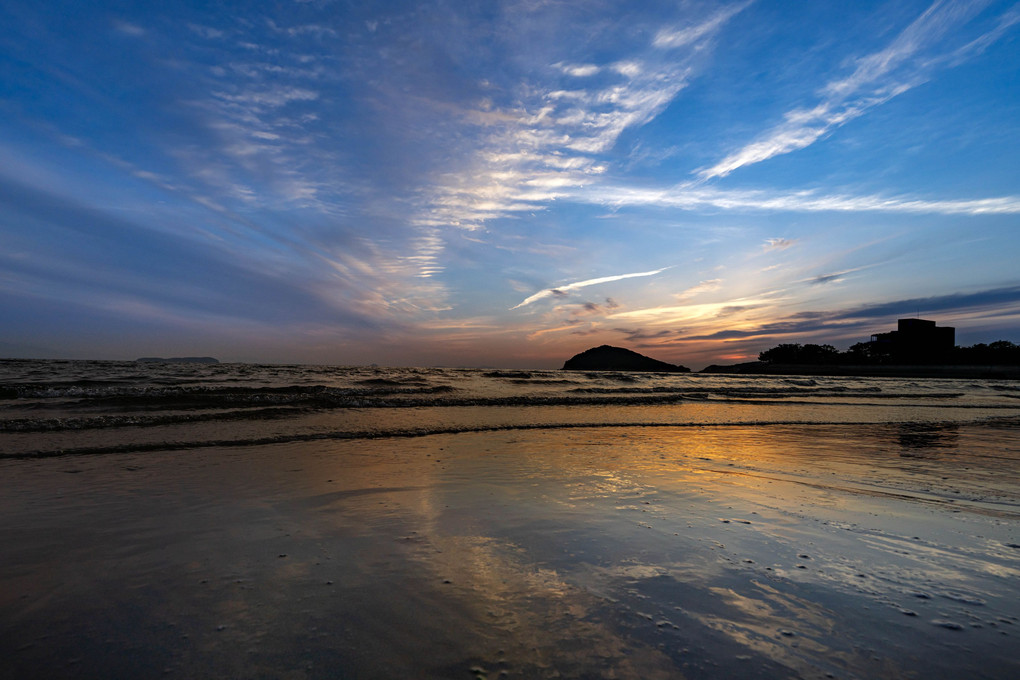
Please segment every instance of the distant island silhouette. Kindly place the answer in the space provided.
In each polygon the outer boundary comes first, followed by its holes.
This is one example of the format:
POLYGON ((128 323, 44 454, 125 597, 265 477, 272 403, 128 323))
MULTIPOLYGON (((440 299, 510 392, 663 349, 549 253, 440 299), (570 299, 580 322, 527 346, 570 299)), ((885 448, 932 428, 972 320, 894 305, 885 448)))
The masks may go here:
MULTIPOLYGON (((725 365, 708 365, 700 373, 723 373, 749 375, 831 375, 875 377, 936 377, 1020 379, 1020 345, 1004 340, 965 347, 955 346, 955 328, 937 325, 935 321, 911 318, 898 320, 897 330, 872 335, 870 341, 858 343, 841 352, 832 345, 785 343, 760 352, 757 361, 725 365)), ((689 368, 656 360, 625 348, 602 345, 577 354, 564 363, 563 370, 676 372, 690 372, 689 368)))
POLYGON ((606 345, 602 345, 577 354, 564 363, 563 370, 618 371, 669 372, 690 372, 689 368, 660 361, 643 355, 628 349, 606 345))
POLYGON ((218 359, 211 357, 172 357, 168 358, 158 357, 142 357, 135 360, 136 362, 143 363, 192 363, 215 364, 220 363, 218 359))
POLYGON ((1008 341, 962 347, 955 345, 955 327, 938 327, 932 320, 912 318, 898 320, 897 329, 889 332, 873 334, 870 341, 855 344, 843 353, 831 345, 784 343, 759 353, 758 361, 727 365, 710 365, 701 371, 707 373, 864 375, 920 377, 991 377, 1020 378, 1020 346, 1008 341))

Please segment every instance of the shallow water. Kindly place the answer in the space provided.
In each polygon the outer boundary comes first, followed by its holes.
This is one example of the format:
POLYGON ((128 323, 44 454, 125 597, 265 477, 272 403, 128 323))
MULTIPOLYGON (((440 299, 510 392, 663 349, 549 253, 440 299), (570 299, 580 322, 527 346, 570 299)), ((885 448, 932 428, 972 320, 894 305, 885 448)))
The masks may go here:
POLYGON ((413 369, 96 365, 20 362, 6 375, 0 469, 0 542, 0 677, 89 677, 754 678, 1011 678, 1020 672, 1015 652, 1020 626, 1020 435, 1012 384, 972 381, 752 378, 413 369), (264 418, 267 399, 286 412, 264 418), (630 395, 668 396, 661 402, 634 401, 630 395), (446 386, 444 393, 399 392, 446 386))

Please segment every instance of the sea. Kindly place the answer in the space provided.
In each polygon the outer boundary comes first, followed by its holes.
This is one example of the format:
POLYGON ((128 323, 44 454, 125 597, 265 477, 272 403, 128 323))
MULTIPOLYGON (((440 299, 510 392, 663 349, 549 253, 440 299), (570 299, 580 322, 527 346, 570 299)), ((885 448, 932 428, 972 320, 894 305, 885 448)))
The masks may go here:
POLYGON ((848 678, 1018 678, 1020 616, 1020 380, 735 375, 464 368, 2 360, 0 378, 0 677, 503 678, 848 678))
POLYGON ((363 439, 493 431, 597 427, 712 427, 798 425, 882 428, 893 433, 896 445, 914 449, 944 446, 946 433, 965 424, 989 429, 991 442, 1020 426, 1020 382, 1007 380, 870 377, 745 376, 717 374, 358 366, 0 359, 0 457, 46 457, 192 449, 337 439, 363 439))

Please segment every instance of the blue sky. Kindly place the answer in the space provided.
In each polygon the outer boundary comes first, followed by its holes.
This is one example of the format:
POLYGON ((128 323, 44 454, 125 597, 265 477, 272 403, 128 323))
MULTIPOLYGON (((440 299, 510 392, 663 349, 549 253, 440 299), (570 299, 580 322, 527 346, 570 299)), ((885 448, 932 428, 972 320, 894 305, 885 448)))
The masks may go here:
POLYGON ((916 314, 957 328, 961 345, 1020 336, 1020 4, 987 0, 793 3, 766 0, 726 2, 471 1, 429 2, 8 2, 0 13, 0 355, 91 358, 210 354, 225 360, 405 365, 553 366, 594 344, 614 344, 690 366, 745 360, 780 342, 829 342, 843 349, 916 314))

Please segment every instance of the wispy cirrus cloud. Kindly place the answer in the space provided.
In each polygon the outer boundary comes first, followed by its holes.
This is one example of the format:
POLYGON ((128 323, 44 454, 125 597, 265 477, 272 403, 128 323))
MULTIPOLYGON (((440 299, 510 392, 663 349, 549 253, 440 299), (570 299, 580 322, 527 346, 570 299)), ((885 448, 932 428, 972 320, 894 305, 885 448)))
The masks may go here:
POLYGON ((817 275, 797 282, 798 283, 807 283, 811 285, 823 285, 833 283, 841 282, 849 275, 865 269, 868 269, 877 265, 866 265, 849 269, 817 275))
POLYGON ((927 81, 935 68, 960 63, 1003 35, 1006 28, 1017 21, 1015 8, 1001 17, 996 26, 968 44, 954 49, 948 45, 941 53, 930 54, 930 50, 953 28, 969 22, 989 4, 989 0, 937 0, 882 50, 857 59, 853 72, 846 76, 832 80, 821 88, 819 102, 812 107, 794 109, 785 114, 783 121, 747 145, 731 153, 715 164, 700 171, 698 175, 701 180, 723 177, 738 169, 807 147, 839 127, 897 96, 927 81))
POLYGON ((714 279, 701 281, 697 284, 673 296, 679 301, 684 301, 691 298, 706 292, 712 292, 720 289, 724 280, 718 279, 714 279))
POLYGON ((656 189, 603 185, 593 192, 582 191, 575 194, 578 200, 615 207, 638 206, 653 206, 695 210, 716 209, 729 210, 812 212, 876 212, 922 214, 971 215, 1020 214, 1020 196, 1014 195, 977 199, 957 199, 935 200, 906 195, 896 196, 827 194, 814 190, 783 192, 759 190, 727 190, 686 182, 671 187, 656 189))
POLYGON ((591 286, 634 278, 653 276, 665 271, 671 267, 667 267, 650 271, 607 276, 567 284, 553 288, 544 289, 530 296, 510 309, 512 311, 526 306, 545 298, 564 295, 570 291, 577 290, 591 286))
POLYGON ((782 292, 763 292, 755 296, 735 298, 713 303, 668 305, 635 309, 612 314, 609 318, 623 320, 630 323, 639 323, 647 325, 687 323, 708 324, 714 323, 720 314, 727 315, 735 311, 742 311, 766 308, 770 308, 783 300, 782 292))
POLYGON ((122 20, 116 20, 113 22, 115 30, 116 30, 122 34, 133 37, 141 37, 146 35, 146 29, 138 24, 122 20))
POLYGON ((592 76, 597 74, 603 69, 595 64, 561 64, 554 65, 568 75, 582 78, 592 76))
POLYGON ((655 47, 669 49, 687 46, 705 38, 721 28, 726 22, 752 4, 754 0, 741 3, 735 3, 720 10, 706 19, 693 25, 675 26, 661 29, 656 35, 653 41, 655 47))
POLYGON ((744 2, 712 14, 686 27, 660 31, 650 44, 636 47, 630 53, 605 62, 586 61, 537 64, 516 87, 515 106, 497 108, 488 100, 452 113, 468 124, 477 125, 483 136, 474 141, 474 150, 465 157, 463 170, 444 174, 425 194, 416 224, 426 228, 479 230, 492 221, 545 209, 551 202, 574 196, 579 190, 600 184, 609 166, 600 158, 611 150, 625 131, 643 126, 657 117, 687 86, 699 60, 726 22, 749 4, 744 2))
POLYGON ((632 329, 619 327, 611 329, 615 332, 623 334, 628 342, 633 343, 637 343, 641 346, 647 346, 650 342, 660 342, 665 339, 674 338, 682 333, 682 331, 665 329, 657 331, 650 331, 640 328, 632 329))

